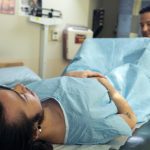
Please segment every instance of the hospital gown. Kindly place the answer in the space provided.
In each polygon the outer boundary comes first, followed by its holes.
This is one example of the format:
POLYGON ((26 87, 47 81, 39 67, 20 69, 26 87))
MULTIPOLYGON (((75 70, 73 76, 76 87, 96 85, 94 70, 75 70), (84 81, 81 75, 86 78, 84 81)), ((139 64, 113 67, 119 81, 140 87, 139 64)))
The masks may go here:
POLYGON ((45 100, 49 98, 55 99, 60 105, 64 114, 66 127, 66 132, 64 142, 66 144, 94 144, 105 143, 120 135, 131 135, 132 131, 125 121, 117 114, 117 110, 116 106, 109 96, 107 91, 103 85, 99 83, 96 79, 84 78, 77 78, 64 76, 40 81, 29 84, 28 87, 37 93, 41 100, 45 100))

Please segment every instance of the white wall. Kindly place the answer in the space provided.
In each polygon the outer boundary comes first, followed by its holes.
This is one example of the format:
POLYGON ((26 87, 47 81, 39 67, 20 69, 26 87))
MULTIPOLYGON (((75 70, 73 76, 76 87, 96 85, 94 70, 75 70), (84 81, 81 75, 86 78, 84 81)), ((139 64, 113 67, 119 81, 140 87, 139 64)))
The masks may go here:
MULTIPOLYGON (((0 14, 0 34, 1 32, 0 41, 0 61, 10 61, 23 61, 25 65, 29 67, 38 73, 39 69, 39 61, 40 39, 40 32, 41 28, 40 25, 35 24, 28 21, 28 17, 18 16, 17 11, 16 9, 16 14, 14 15, 8 15, 0 14)), ((54 26, 49 28, 49 32, 48 45, 46 55, 46 59, 45 57, 46 62, 45 66, 46 66, 45 76, 47 77, 51 77, 55 76, 60 75, 62 71, 67 64, 67 63, 62 57, 62 32, 66 24, 69 24, 88 25, 89 0, 55 0, 43 0, 43 6, 46 8, 51 8, 61 10, 63 15, 62 22, 59 26, 54 26), (59 32, 59 41, 51 41, 51 30, 53 29, 56 28, 59 32)), ((16 0, 17 8, 18 6, 19 0, 16 0)))
POLYGON ((36 25, 29 23, 28 24, 28 19, 24 17, 20 17, 15 15, 2 15, 1 13, 0 18, 0 61, 3 62, 22 61, 28 66, 30 67, 37 72, 38 72, 38 59, 39 55, 38 50, 39 52, 39 27, 36 25))
MULTIPOLYGON (((38 73, 39 71, 39 62, 40 40, 40 30, 42 29, 40 25, 29 22, 29 18, 22 16, 18 16, 17 10, 15 15, 8 15, 0 14, 0 34, 1 32, 0 41, 0 61, 23 61, 25 65, 29 67, 38 73)), ((98 8, 104 5, 106 0, 43 0, 43 7, 47 8, 51 8, 61 10, 63 15, 62 22, 57 26, 52 26, 49 28, 48 43, 45 60, 45 68, 44 77, 52 77, 57 76, 61 74, 64 68, 68 63, 68 62, 63 59, 62 44, 62 32, 66 24, 71 24, 82 25, 91 27, 92 19, 92 13, 94 8, 98 8), (51 41, 51 32, 53 29, 57 29, 59 34, 59 41, 51 41)), ((19 0, 16 0, 17 8, 18 6, 19 0)), ((110 5, 110 0, 107 0, 107 4, 110 5)))
POLYGON ((63 59, 62 54, 63 54, 62 49, 62 32, 65 27, 66 24, 72 24, 88 26, 88 21, 89 15, 88 17, 89 7, 89 0, 54 0, 56 1, 50 0, 45 0, 43 4, 43 7, 48 8, 52 8, 57 9, 62 11, 63 15, 61 24, 55 27, 50 27, 49 32, 49 36, 51 34, 51 30, 56 29, 59 31, 59 35, 60 37, 58 42, 49 40, 48 43, 46 70, 46 76, 53 76, 58 75, 62 72, 64 68, 68 63, 68 62, 63 59))

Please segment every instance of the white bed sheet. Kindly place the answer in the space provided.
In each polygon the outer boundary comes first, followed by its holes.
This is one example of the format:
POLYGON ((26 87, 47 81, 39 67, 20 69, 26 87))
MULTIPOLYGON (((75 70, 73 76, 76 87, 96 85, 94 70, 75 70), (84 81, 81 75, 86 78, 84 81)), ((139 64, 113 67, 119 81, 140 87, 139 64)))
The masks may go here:
POLYGON ((124 145, 128 137, 126 136, 121 136, 117 138, 106 144, 100 145, 60 145, 56 144, 52 146, 54 146, 54 150, 119 150, 120 146, 124 145))
MULTIPOLYGON (((128 138, 128 136, 120 136, 107 143, 107 144, 91 145, 62 145, 56 144, 52 145, 54 146, 54 150, 119 150, 122 145, 124 145, 128 138)), ((140 123, 142 124, 137 124, 135 128, 133 129, 133 133, 135 129, 139 128, 145 124, 146 123, 140 123)))

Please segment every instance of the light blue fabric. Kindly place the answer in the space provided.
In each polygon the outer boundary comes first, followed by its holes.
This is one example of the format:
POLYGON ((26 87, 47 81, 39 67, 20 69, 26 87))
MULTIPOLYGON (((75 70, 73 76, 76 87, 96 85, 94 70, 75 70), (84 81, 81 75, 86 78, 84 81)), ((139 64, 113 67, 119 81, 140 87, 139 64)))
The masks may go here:
POLYGON ((58 101, 64 113, 66 126, 66 130, 65 143, 68 144, 92 144, 105 143, 120 135, 131 135, 132 132, 130 128, 127 124, 120 116, 116 114, 117 110, 116 106, 113 101, 110 100, 108 93, 104 86, 99 83, 96 79, 84 78, 76 78, 64 76, 65 77, 59 77, 51 79, 43 80, 29 84, 28 83, 28 87, 37 93, 41 100, 42 99, 53 98, 58 101))
POLYGON ((123 65, 127 63, 136 64, 140 62, 143 68, 144 70, 144 65, 145 65, 150 68, 150 61, 149 63, 148 58, 150 51, 150 43, 149 45, 150 39, 148 38, 100 38, 98 39, 88 38, 82 45, 75 57, 69 65, 65 70, 64 72, 66 72, 74 70, 85 70, 87 69, 95 71, 101 72, 105 75, 109 74, 112 70, 121 65, 123 65), (146 57, 146 62, 144 58, 142 57, 146 57), (148 57, 147 55, 148 52, 148 57))
POLYGON ((99 72, 107 76, 110 81, 115 87, 127 100, 133 109, 136 114, 138 118, 138 122, 147 122, 150 118, 150 38, 107 38, 103 39, 87 39, 83 44, 75 57, 69 65, 65 68, 64 73, 75 70, 91 70, 99 72))
POLYGON ((16 67, 12 67, 0 68, 0 84, 5 85, 11 87, 12 87, 18 83, 21 83, 25 85, 29 83, 41 80, 41 78, 35 73, 30 69, 28 67, 24 66, 18 66, 16 67))

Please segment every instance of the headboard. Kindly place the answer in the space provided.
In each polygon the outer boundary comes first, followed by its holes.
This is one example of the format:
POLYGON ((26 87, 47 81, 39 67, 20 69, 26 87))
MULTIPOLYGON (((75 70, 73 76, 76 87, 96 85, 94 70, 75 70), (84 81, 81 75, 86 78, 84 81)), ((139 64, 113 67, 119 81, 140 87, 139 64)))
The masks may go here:
POLYGON ((25 65, 22 63, 24 62, 0 62, 0 68, 7 67, 21 66, 25 65))

